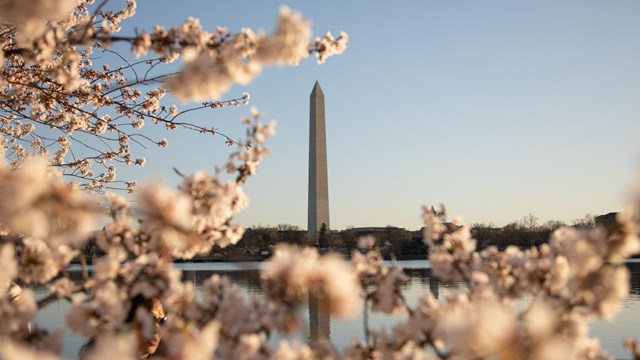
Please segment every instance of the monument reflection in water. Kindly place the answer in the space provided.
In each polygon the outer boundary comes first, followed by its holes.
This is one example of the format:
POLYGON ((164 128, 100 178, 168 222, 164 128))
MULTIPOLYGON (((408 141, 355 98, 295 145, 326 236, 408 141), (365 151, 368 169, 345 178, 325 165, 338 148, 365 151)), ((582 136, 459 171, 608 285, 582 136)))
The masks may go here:
MULTIPOLYGON (((276 346, 281 339, 304 343, 328 336, 338 350, 348 346, 353 338, 364 339, 364 320, 361 312, 353 318, 331 318, 318 304, 317 300, 310 299, 309 303, 298 309, 297 313, 303 323, 299 332, 291 335, 275 334, 271 345, 276 346)), ((630 297, 624 301, 622 310, 612 322, 599 321, 594 323, 590 330, 591 335, 600 339, 603 348, 616 358, 630 358, 622 345, 622 340, 626 337, 639 337, 638 329, 640 324, 640 260, 626 264, 631 271, 630 297)), ((211 263, 207 264, 177 264, 183 271, 183 280, 194 283, 197 293, 201 293, 204 282, 214 274, 227 276, 234 283, 240 286, 246 298, 263 295, 259 270, 261 263, 232 264, 224 263, 211 263)), ((407 262, 399 261, 399 265, 405 269, 408 279, 400 288, 410 306, 415 306, 421 296, 430 291, 437 297, 444 297, 448 293, 466 289, 466 284, 461 282, 440 282, 430 276, 426 261, 415 261, 407 262)), ((65 317, 70 305, 65 301, 52 304, 38 312, 35 325, 51 329, 65 327, 65 317)), ((403 320, 404 316, 393 316, 370 312, 368 321, 370 329, 377 330, 384 328, 389 332, 395 324, 403 320)), ((74 359, 79 348, 85 340, 66 329, 64 337, 63 358, 74 359)), ((37 299, 45 297, 48 293, 47 288, 40 286, 33 286, 37 299)), ((78 271, 71 271, 72 276, 82 277, 78 271)))
POLYGON ((330 339, 330 314, 325 307, 320 306, 320 299, 312 291, 309 295, 309 338, 310 342, 316 342, 321 339, 330 339))

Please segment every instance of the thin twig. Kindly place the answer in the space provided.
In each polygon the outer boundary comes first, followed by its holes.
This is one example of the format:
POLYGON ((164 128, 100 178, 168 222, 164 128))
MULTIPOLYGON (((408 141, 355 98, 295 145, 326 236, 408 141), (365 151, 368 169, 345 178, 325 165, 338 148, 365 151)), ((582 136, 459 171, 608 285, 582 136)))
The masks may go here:
POLYGON ((84 252, 81 252, 80 256, 80 261, 82 268, 82 270, 83 282, 87 282, 89 277, 88 273, 88 269, 85 256, 84 257, 84 252))

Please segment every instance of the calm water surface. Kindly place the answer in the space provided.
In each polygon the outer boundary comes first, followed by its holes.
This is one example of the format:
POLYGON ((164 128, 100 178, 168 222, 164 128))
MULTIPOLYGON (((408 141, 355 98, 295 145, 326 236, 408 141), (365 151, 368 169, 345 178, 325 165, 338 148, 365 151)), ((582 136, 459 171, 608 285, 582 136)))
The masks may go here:
MULTIPOLYGON (((626 337, 640 337, 640 261, 634 260, 627 264, 631 272, 631 288, 629 298, 624 301, 622 310, 612 322, 599 321, 593 324, 591 328, 592 335, 600 339, 603 348, 618 358, 630 358, 622 345, 622 340, 626 337)), ((226 275, 235 283, 242 287, 244 294, 248 297, 262 294, 259 272, 262 263, 189 263, 176 265, 183 270, 183 279, 194 283, 196 291, 200 292, 204 281, 214 274, 226 275)), ((409 280, 401 286, 404 295, 411 306, 415 305, 420 296, 431 290, 440 299, 447 293, 464 287, 464 283, 446 283, 437 281, 430 276, 429 264, 427 260, 417 261, 398 261, 399 265, 404 268, 409 280)), ((320 326, 324 332, 328 331, 333 343, 339 348, 345 347, 354 338, 364 339, 364 334, 362 314, 349 319, 335 318, 326 319, 319 325, 313 324, 312 332, 320 326)), ((61 301, 50 305, 46 308, 39 311, 36 320, 37 326, 53 329, 64 327, 66 314, 70 304, 61 301)), ((65 330, 63 356, 69 359, 75 359, 78 350, 85 340, 80 336, 65 330)), ((370 313, 369 320, 370 328, 391 330, 394 324, 400 321, 404 317, 370 313)), ((310 329, 308 307, 303 307, 298 312, 303 321, 302 332, 294 336, 288 336, 287 339, 306 342, 309 337, 310 329)), ((37 299, 47 296, 48 291, 43 287, 34 287, 37 299)), ((279 339, 277 335, 273 340, 274 346, 279 339)))

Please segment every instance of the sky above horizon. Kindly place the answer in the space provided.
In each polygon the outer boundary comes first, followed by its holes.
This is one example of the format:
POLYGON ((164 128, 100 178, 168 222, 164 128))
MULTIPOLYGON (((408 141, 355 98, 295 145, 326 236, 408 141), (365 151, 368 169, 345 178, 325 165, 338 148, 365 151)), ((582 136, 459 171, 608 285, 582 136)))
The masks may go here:
MULTIPOLYGON (((350 227, 395 225, 412 230, 421 228, 421 206, 444 204, 450 215, 461 216, 466 223, 491 223, 499 227, 531 213, 541 221, 556 220, 568 223, 589 213, 596 215, 617 211, 626 199, 640 164, 640 2, 634 0, 608 1, 587 0, 518 2, 508 1, 330 1, 291 1, 285 4, 312 20, 314 35, 349 33, 348 51, 319 65, 311 58, 297 67, 268 68, 248 86, 234 86, 226 97, 240 96, 244 90, 251 94, 251 105, 263 112, 265 120, 277 119, 277 135, 266 143, 273 151, 244 189, 251 199, 250 206, 235 219, 244 226, 290 224, 306 229, 307 205, 309 95, 317 79, 325 95, 331 228, 338 230, 350 227)), ((219 24, 235 31, 243 27, 273 30, 281 2, 268 0, 235 2, 182 0, 139 1, 137 15, 125 25, 124 35, 134 28, 150 30, 154 24, 177 25, 189 16, 197 17, 211 31, 219 24)), ((123 177, 132 176, 145 180, 160 178, 174 185, 179 181, 171 169, 173 165, 186 173, 221 165, 230 151, 219 138, 182 132, 169 134, 170 145, 166 150, 150 149, 144 153, 148 163, 143 169, 122 171, 123 177)), ((244 135, 239 119, 249 114, 249 107, 195 113, 189 120, 216 127, 236 138, 244 135)))

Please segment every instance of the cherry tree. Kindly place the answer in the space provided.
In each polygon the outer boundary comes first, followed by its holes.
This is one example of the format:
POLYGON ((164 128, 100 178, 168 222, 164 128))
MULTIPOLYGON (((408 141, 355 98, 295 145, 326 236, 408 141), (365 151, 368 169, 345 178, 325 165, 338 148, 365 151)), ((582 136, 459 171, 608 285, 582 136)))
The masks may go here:
MULTIPOLYGON (((629 274, 623 261, 640 251, 640 194, 618 216, 619 231, 608 232, 601 228, 558 228, 541 247, 478 250, 468 226, 429 206, 424 209, 424 242, 429 246, 432 275, 444 280, 464 280, 469 286, 438 301, 426 292, 415 307, 407 304, 399 285, 407 279, 399 266, 386 267, 370 238, 362 239, 350 262, 334 254, 321 255, 314 249, 280 245, 261 273, 264 296, 245 298, 239 286, 216 274, 203 284, 202 296, 196 296, 192 282, 183 282, 172 262, 237 242, 244 230, 231 220, 249 201, 241 188, 269 151, 263 144, 274 132, 274 122, 264 124, 255 110, 246 119, 246 139, 233 140, 214 127, 188 123, 183 114, 245 104, 249 94, 222 98, 232 84, 248 84, 267 65, 295 65, 313 55, 321 62, 346 50, 347 34, 312 39, 308 19, 284 7, 271 34, 246 29, 234 34, 221 27, 209 32, 194 18, 175 28, 157 27, 128 36, 119 34, 122 21, 135 15, 135 0, 127 0, 122 9, 107 0, 98 3, 88 0, 29 0, 0 0, 0 89, 1 148, 5 157, 0 167, 0 347, 3 359, 59 359, 63 332, 42 329, 34 321, 37 310, 55 301, 68 301, 71 307, 66 317, 67 328, 89 339, 83 359, 133 359, 149 355, 146 344, 160 336, 166 348, 158 355, 168 359, 260 358, 281 359, 339 358, 360 359, 603 359, 609 357, 588 331, 591 321, 613 318, 629 291, 629 274), (134 205, 111 188, 133 189, 134 183, 116 180, 117 165, 144 165, 144 158, 134 153, 132 144, 168 145, 168 139, 156 139, 144 131, 146 125, 218 135, 235 148, 215 173, 180 174, 182 182, 175 191, 155 182, 136 188, 134 205), (313 293, 322 310, 340 317, 372 311, 404 316, 391 330, 365 328, 365 339, 356 339, 346 349, 336 349, 328 340, 308 345, 286 342, 271 346, 272 333, 298 331, 300 322, 296 310, 313 293), (96 259, 90 275, 80 249, 93 237, 105 255, 96 259), (73 258, 82 261, 82 280, 73 282, 66 270, 73 258), (162 100, 169 91, 175 98, 202 102, 183 109, 162 100), (30 285, 46 285, 50 295, 36 300, 30 285), (163 73, 161 68, 181 58, 179 70, 163 73), (526 299, 525 307, 514 305, 515 299, 526 299), (122 53, 122 43, 130 49, 132 56, 122 53), (159 302, 163 310, 145 305, 159 302)), ((628 339, 627 347, 640 360, 638 343, 628 339)))

